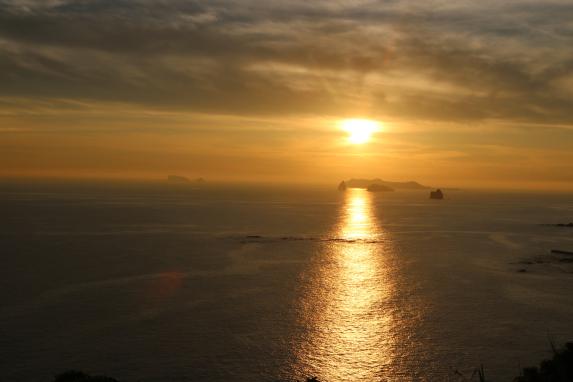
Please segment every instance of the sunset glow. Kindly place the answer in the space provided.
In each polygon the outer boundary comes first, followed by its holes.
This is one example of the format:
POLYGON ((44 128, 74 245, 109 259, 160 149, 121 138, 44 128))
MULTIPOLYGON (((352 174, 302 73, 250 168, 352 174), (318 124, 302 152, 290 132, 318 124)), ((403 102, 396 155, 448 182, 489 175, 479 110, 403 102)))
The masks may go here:
POLYGON ((1 382, 163 381, 299 381, 303 382, 410 381, 539 381, 573 382, 573 324, 573 57, 573 0, 450 1, 262 0, 0 0, 0 236, 2 255, 0 274, 1 382))
POLYGON ((0 0, 0 54, 3 58, 0 81, 0 179, 108 179, 158 181, 172 174, 215 181, 334 184, 343 176, 414 179, 422 183, 464 188, 573 190, 573 97, 571 12, 567 1, 537 2, 467 2, 451 4, 437 1, 391 2, 318 1, 310 6, 306 1, 272 2, 258 0, 202 2, 175 1, 168 6, 151 0, 100 1, 56 0, 0 0))
POLYGON ((378 122, 372 120, 364 119, 346 119, 341 122, 342 129, 349 134, 348 141, 353 144, 363 144, 367 142, 371 139, 372 134, 380 129, 378 122))

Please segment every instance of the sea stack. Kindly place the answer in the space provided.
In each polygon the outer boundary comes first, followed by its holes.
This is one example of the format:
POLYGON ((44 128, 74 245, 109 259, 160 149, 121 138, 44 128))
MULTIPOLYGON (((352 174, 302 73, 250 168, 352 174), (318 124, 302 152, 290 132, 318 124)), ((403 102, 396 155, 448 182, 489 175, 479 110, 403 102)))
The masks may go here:
POLYGON ((430 194, 430 199, 440 199, 440 200, 444 198, 443 191, 442 193, 441 189, 437 189, 436 191, 431 191, 430 194))
POLYGON ((338 190, 341 191, 346 191, 347 187, 346 183, 347 182, 343 181, 338 185, 338 190))

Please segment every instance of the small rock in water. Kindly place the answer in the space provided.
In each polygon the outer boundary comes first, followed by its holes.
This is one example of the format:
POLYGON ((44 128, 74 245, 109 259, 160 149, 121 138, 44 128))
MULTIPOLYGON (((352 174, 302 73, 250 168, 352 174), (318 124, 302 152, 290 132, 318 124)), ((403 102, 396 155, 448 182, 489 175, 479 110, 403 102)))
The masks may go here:
POLYGON ((436 191, 431 191, 430 194, 430 199, 435 199, 440 200, 444 198, 443 191, 442 193, 441 189, 437 189, 436 191))

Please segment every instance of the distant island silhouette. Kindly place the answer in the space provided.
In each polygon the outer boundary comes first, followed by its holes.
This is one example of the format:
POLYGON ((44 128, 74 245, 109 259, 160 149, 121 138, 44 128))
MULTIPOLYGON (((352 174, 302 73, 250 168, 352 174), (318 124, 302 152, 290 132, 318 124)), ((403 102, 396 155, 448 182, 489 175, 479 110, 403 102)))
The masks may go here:
POLYGON ((377 178, 371 179, 353 178, 341 182, 338 187, 339 190, 343 191, 347 188, 354 188, 371 189, 370 191, 378 192, 383 191, 406 190, 426 190, 431 188, 414 181, 400 182, 387 181, 377 178))
POLYGON ((188 183, 191 181, 187 178, 182 176, 174 175, 168 175, 167 180, 170 183, 188 183))
POLYGON ((191 183, 191 182, 196 183, 204 183, 205 179, 201 177, 196 179, 192 180, 186 177, 178 175, 168 175, 167 178, 168 183, 174 183, 178 184, 191 183))
POLYGON ((367 191, 372 192, 390 192, 394 191, 394 189, 385 185, 381 184, 373 183, 374 184, 370 184, 367 188, 367 191))

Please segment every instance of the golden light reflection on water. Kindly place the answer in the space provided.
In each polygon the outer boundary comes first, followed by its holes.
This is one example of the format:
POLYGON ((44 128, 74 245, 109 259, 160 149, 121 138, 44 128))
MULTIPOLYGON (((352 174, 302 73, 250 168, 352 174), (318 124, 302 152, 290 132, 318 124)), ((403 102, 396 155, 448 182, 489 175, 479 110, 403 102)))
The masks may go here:
POLYGON ((301 364, 301 373, 316 375, 322 381, 372 381, 384 379, 392 360, 393 346, 395 340, 391 306, 388 302, 392 292, 387 253, 390 247, 374 213, 373 194, 361 189, 350 189, 345 194, 345 198, 334 236, 341 239, 330 244, 321 255, 311 277, 312 281, 305 294, 302 321, 307 328, 306 337, 298 357, 301 364))

